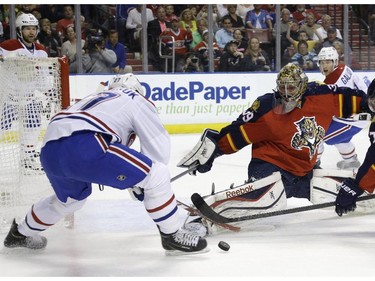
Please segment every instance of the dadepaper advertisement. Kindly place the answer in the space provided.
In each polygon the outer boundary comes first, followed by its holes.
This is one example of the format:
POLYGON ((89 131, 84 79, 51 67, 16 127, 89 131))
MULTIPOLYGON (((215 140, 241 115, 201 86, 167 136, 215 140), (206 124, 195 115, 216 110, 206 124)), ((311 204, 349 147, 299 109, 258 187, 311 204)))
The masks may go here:
MULTIPOLYGON (((190 133, 201 132, 204 128, 209 127, 213 129, 219 129, 236 119, 240 114, 248 108, 257 97, 266 93, 271 93, 276 87, 276 81, 277 73, 242 73, 184 74, 143 74, 137 75, 144 89, 146 97, 154 103, 160 115, 161 120, 170 133, 190 133)), ((103 88, 98 87, 100 83, 104 84, 114 76, 110 75, 78 75, 70 77, 70 91, 72 99, 79 99, 93 92, 103 88)), ((320 73, 307 73, 310 81, 324 79, 320 73)))

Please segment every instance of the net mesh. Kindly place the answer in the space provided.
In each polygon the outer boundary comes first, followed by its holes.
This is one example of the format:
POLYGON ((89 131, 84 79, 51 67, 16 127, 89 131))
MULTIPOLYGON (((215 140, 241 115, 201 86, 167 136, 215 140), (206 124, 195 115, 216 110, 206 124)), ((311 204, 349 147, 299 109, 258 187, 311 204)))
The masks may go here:
POLYGON ((39 154, 43 137, 48 123, 51 117, 62 108, 61 78, 61 61, 57 58, 40 58, 18 57, 16 58, 6 58, 0 62, 0 108, 1 112, 0 141, 0 232, 7 230, 13 219, 23 217, 28 210, 35 201, 47 195, 52 193, 52 189, 40 165, 39 154))

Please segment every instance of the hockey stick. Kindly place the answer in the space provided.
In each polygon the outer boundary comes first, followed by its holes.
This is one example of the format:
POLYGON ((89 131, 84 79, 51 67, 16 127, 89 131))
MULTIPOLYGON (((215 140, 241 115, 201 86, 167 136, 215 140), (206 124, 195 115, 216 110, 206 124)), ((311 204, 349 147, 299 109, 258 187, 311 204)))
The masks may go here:
MULTIPOLYGON (((200 216, 202 215, 199 210, 182 202, 178 200, 175 201, 177 201, 177 205, 179 206, 190 213, 191 215, 196 216, 200 216)), ((199 165, 198 163, 194 165, 193 165, 183 172, 173 177, 170 181, 171 183, 176 180, 189 173, 195 170, 199 165)), ((224 228, 235 232, 239 232, 240 231, 240 227, 238 227, 223 223, 217 223, 213 221, 212 221, 208 218, 206 219, 210 221, 213 223, 218 225, 224 228)))
POLYGON ((181 177, 189 173, 194 171, 199 165, 198 163, 197 163, 193 165, 186 170, 170 179, 170 181, 171 183, 181 177))
MULTIPOLYGON (((204 216, 211 221, 215 223, 224 223, 224 224, 244 221, 262 218, 271 217, 288 214, 296 213, 318 209, 320 209, 328 207, 335 206, 335 202, 330 202, 300 207, 270 212, 232 218, 225 217, 214 211, 205 201, 198 193, 194 193, 191 197, 193 203, 203 216, 204 216)), ((357 198, 357 202, 366 200, 375 199, 375 194, 361 197, 357 198)))
MULTIPOLYGON (((203 216, 205 217, 199 210, 180 201, 176 200, 178 205, 182 208, 190 213, 191 215, 196 216, 203 216)), ((206 217, 207 220, 221 227, 229 230, 234 232, 238 232, 242 229, 239 227, 235 226, 224 223, 220 223, 213 221, 206 217)))

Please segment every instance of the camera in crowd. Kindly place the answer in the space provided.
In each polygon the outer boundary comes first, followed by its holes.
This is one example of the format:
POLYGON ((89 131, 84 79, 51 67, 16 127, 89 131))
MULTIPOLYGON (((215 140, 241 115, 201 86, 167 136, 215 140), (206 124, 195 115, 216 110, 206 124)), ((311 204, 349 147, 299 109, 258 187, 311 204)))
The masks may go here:
POLYGON ((103 47, 103 42, 105 39, 103 35, 101 30, 95 31, 97 30, 89 30, 86 36, 87 47, 87 50, 92 51, 96 50, 98 45, 101 47, 103 47))
POLYGON ((192 57, 191 58, 191 62, 195 64, 200 60, 195 56, 194 56, 192 57))

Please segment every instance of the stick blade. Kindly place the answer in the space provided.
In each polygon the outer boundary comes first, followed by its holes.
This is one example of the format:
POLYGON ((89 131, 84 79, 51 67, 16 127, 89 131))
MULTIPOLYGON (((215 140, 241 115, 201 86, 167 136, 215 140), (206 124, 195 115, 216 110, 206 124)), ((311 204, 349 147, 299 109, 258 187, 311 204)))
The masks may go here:
POLYGON ((216 223, 221 223, 226 224, 232 222, 227 218, 222 216, 215 212, 205 201, 198 193, 194 193, 191 197, 191 200, 195 207, 200 211, 202 215, 206 217, 210 220, 216 223))

